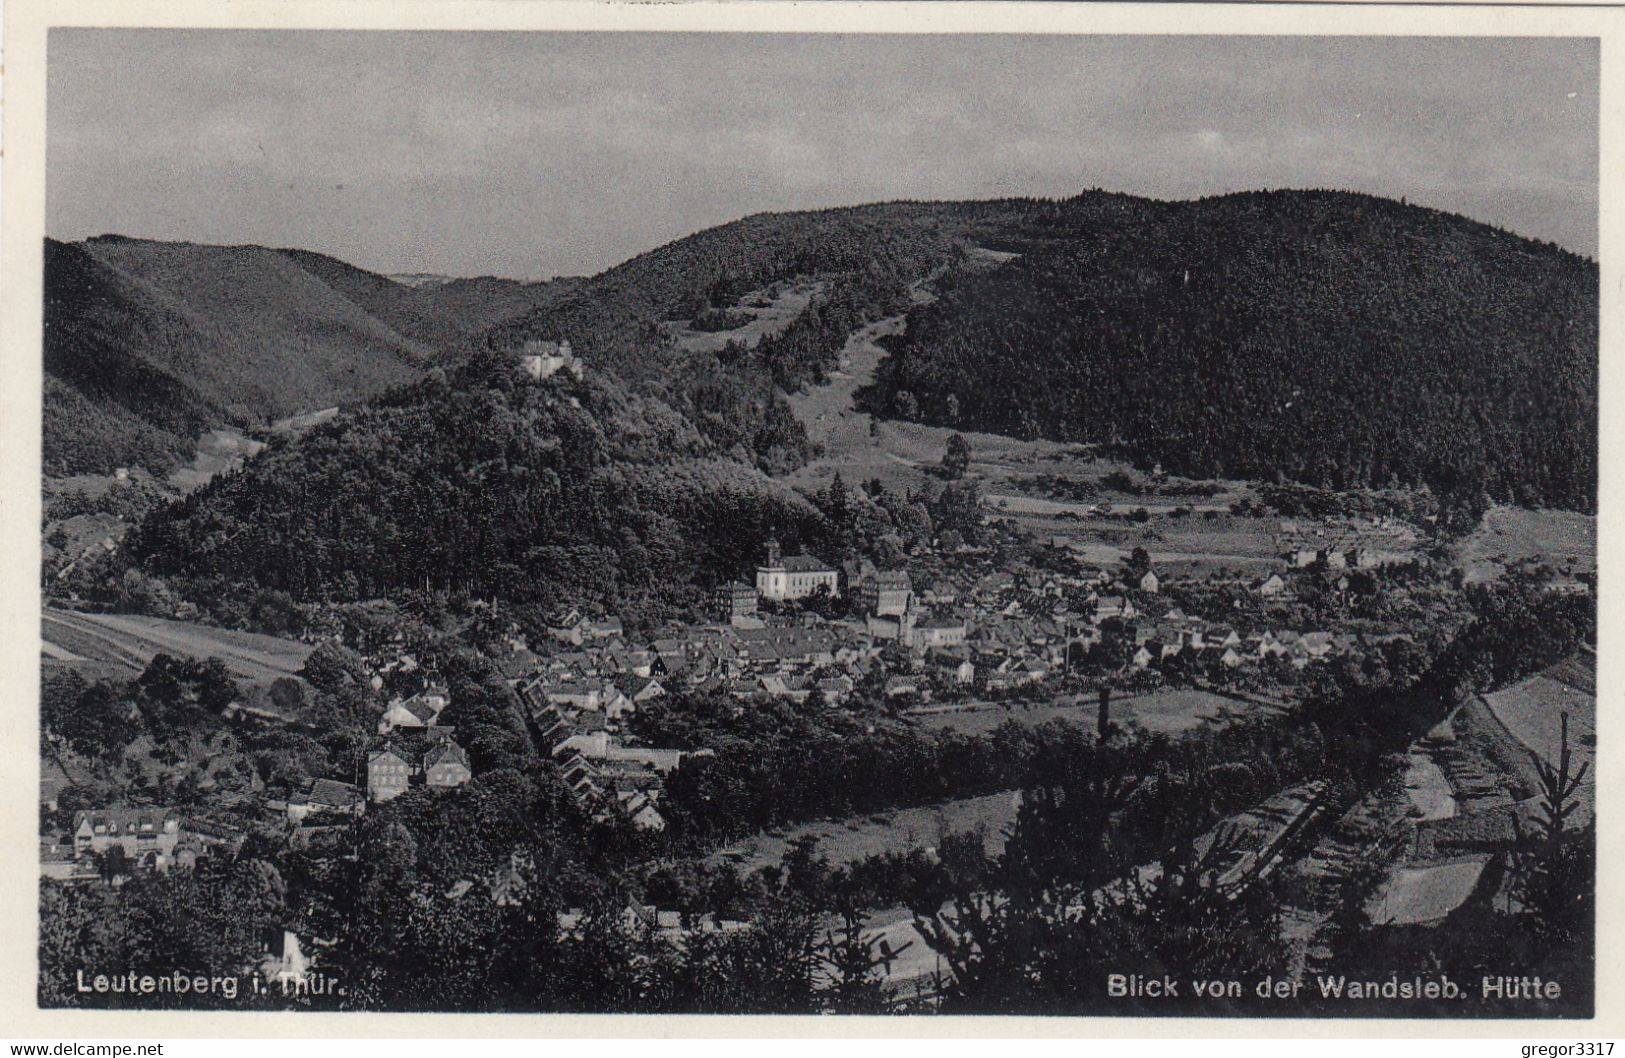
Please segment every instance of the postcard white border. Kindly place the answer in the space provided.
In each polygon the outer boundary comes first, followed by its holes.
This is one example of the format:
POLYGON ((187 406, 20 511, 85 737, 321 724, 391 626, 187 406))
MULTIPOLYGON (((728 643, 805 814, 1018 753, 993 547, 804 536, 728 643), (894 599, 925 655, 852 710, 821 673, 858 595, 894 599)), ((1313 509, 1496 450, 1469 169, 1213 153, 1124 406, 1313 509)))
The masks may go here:
POLYGON ((1611 710, 1625 685, 1621 660, 1611 653, 1623 615, 1614 604, 1621 557, 1603 542, 1619 534, 1625 469, 1605 457, 1625 444, 1621 407, 1621 309, 1625 302, 1621 193, 1625 162, 1625 8, 1571 5, 1185 4, 736 0, 732 2, 624 3, 583 0, 249 0, 11 0, 4 6, 3 167, 0 171, 0 547, 0 688, 4 688, 0 743, 13 767, 0 770, 0 796, 17 810, 0 815, 0 838, 12 852, 0 867, 0 1037, 40 1039, 294 1037, 564 1037, 1079 1037, 1406 1037, 1595 1039, 1621 1034, 1625 975, 1610 953, 1622 934, 1625 854, 1613 844, 1622 788, 1610 763, 1619 744, 1610 714, 1598 724, 1603 746, 1598 778, 1599 852, 1596 1017, 1595 1021, 1322 1019, 901 1017, 895 1018, 109 1012, 38 1010, 35 997, 38 873, 35 861, 38 766, 41 280, 43 263, 46 33, 53 26, 322 29, 741 32, 1521 36, 1583 36, 1601 39, 1600 145, 1601 383, 1599 705, 1611 710))

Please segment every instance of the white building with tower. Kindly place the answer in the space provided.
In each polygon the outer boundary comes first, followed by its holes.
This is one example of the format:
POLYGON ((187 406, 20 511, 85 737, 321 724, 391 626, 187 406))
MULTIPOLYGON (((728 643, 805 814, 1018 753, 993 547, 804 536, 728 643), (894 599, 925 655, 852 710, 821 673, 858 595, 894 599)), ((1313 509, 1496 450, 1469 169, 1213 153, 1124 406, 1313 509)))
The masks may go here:
POLYGON ((823 586, 832 595, 839 594, 838 572, 820 559, 806 554, 783 557, 778 540, 770 537, 765 544, 765 563, 756 569, 756 590, 762 598, 781 602, 802 599, 813 595, 823 586))

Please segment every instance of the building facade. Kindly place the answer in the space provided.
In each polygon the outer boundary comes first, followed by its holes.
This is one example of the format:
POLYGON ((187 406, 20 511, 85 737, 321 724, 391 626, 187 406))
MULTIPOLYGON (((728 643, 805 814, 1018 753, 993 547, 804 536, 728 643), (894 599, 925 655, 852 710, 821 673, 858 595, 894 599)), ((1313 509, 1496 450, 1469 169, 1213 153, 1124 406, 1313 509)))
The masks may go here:
POLYGON ((368 789, 369 797, 376 803, 385 802, 405 792, 409 785, 412 768, 410 761, 390 744, 369 753, 367 765, 368 789))
POLYGON ((163 869, 173 865, 181 833, 178 817, 173 810, 160 808, 112 808, 101 810, 76 812, 73 823, 74 855, 79 858, 102 854, 115 847, 120 848, 131 862, 141 866, 163 869))
POLYGON ((911 610, 913 599, 912 586, 908 573, 900 571, 888 571, 877 573, 865 581, 861 588, 861 599, 866 612, 878 616, 900 616, 911 610))
POLYGON ((781 602, 808 598, 825 588, 831 596, 839 593, 839 572, 820 559, 806 554, 783 557, 778 540, 769 538, 765 546, 765 563, 756 571, 756 586, 758 594, 763 598, 781 602))
POLYGON ((716 596, 717 610, 725 618, 755 615, 758 608, 757 590, 742 582, 735 581, 723 585, 717 589, 716 596))

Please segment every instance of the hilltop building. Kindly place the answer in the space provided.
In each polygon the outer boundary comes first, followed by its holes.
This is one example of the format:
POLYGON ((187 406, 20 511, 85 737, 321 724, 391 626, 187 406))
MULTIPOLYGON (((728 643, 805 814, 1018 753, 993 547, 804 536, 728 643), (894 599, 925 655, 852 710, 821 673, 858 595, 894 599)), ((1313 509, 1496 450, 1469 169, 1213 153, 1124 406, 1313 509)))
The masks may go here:
POLYGON ((540 381, 551 377, 562 370, 567 371, 576 378, 581 378, 584 372, 584 363, 573 354, 570 344, 567 340, 555 342, 532 339, 526 342, 521 352, 521 362, 533 381, 540 381))

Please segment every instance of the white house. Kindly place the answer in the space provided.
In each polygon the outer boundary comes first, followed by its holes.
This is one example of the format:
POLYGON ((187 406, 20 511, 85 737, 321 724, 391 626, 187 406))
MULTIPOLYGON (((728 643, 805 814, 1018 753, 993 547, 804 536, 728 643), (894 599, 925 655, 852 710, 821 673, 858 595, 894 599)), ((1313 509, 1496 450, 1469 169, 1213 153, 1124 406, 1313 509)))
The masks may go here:
POLYGON ((764 598, 779 601, 797 600, 814 595, 821 588, 826 588, 831 595, 838 594, 838 572, 820 559, 806 554, 783 557, 777 539, 770 538, 766 543, 765 564, 757 568, 756 579, 757 592, 764 598))
POLYGON ((521 363, 534 382, 549 378, 561 370, 566 370, 578 379, 584 373, 584 366, 581 360, 574 356, 569 341, 552 342, 533 339, 527 341, 521 352, 521 363))

